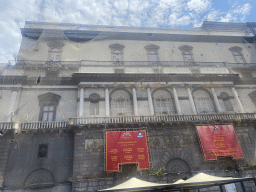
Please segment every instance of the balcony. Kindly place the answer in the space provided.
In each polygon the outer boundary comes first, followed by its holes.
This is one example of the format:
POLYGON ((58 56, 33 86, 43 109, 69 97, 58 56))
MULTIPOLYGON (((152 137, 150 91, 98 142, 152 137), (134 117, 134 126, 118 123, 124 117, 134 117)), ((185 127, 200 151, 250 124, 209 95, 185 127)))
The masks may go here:
POLYGON ((256 113, 232 113, 228 114, 209 114, 187 115, 172 115, 150 116, 131 116, 109 117, 97 117, 75 118, 70 118, 69 125, 72 126, 80 125, 101 124, 106 124, 127 123, 155 123, 160 122, 158 123, 169 122, 196 122, 217 121, 233 121, 237 119, 246 120, 255 120, 256 118, 256 113))
POLYGON ((19 60, 17 61, 8 61, 13 65, 22 66, 26 68, 27 67, 31 68, 36 67, 37 69, 50 68, 66 69, 68 67, 74 68, 83 67, 114 67, 118 66, 135 67, 155 67, 153 66, 162 67, 218 67, 239 68, 243 68, 247 67, 250 68, 254 68, 256 67, 256 63, 237 63, 215 62, 199 62, 193 61, 195 62, 177 61, 158 61, 154 62, 146 61, 123 61, 119 62, 107 61, 90 61, 86 60, 78 61, 54 61, 32 60, 19 60))
POLYGON ((59 121, 47 122, 25 122, 21 123, 9 122, 0 122, 0 130, 9 130, 13 129, 26 131, 27 130, 60 129, 64 129, 75 126, 92 125, 108 124, 133 123, 160 123, 189 122, 193 122, 197 123, 211 121, 226 121, 231 122, 235 120, 256 120, 256 113, 232 113, 228 114, 209 114, 187 115, 170 115, 148 116, 130 116, 108 117, 96 117, 74 118, 70 118, 68 122, 64 121, 58 122, 59 121))
POLYGON ((68 126, 68 122, 62 121, 60 122, 55 121, 51 122, 26 122, 22 123, 10 122, 0 122, 0 130, 6 130, 11 129, 24 130, 41 129, 50 129, 67 128, 68 126))

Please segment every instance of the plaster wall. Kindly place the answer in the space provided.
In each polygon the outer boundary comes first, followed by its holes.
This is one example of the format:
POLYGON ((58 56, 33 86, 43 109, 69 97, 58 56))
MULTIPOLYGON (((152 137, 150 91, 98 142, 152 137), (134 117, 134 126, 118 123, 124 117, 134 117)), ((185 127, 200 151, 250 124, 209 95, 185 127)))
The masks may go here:
POLYGON ((40 109, 38 97, 40 95, 50 92, 61 96, 61 98, 57 107, 56 112, 56 121, 68 121, 70 117, 76 117, 77 109, 77 100, 76 102, 77 94, 77 90, 72 91, 63 89, 64 90, 56 91, 54 89, 50 89, 44 90, 46 89, 32 90, 25 90, 21 92, 21 96, 19 102, 17 115, 15 120, 18 121, 22 122, 29 121, 39 121, 39 115, 40 109))
MULTIPOLYGON (((194 61, 199 62, 221 62, 236 63, 236 62, 229 48, 237 46, 242 48, 242 52, 247 63, 251 63, 255 62, 255 58, 252 57, 254 51, 250 44, 242 43, 213 43, 191 42, 180 42, 158 41, 148 41, 126 40, 93 40, 86 42, 82 43, 78 43, 66 40, 62 40, 65 45, 62 47, 61 58, 62 61, 74 61, 87 60, 108 61, 112 61, 111 54, 111 50, 109 47, 109 45, 117 43, 125 46, 123 50, 123 61, 147 61, 148 59, 146 51, 144 47, 147 45, 152 44, 159 46, 159 61, 183 61, 182 54, 178 47, 184 45, 193 46, 193 53, 194 61)), ((27 60, 48 60, 49 48, 46 41, 40 41, 39 37, 39 44, 34 40, 34 45, 26 50, 27 51, 20 52, 20 58, 27 60), (37 49, 33 48, 33 46, 37 46, 37 49)), ((22 44, 26 44, 26 40, 32 42, 23 37, 22 44)))
POLYGON ((7 90, 3 89, 5 90, 2 89, 0 93, 1 94, 0 103, 1 107, 0 114, 0 121, 6 121, 7 119, 9 109, 10 105, 11 98, 12 94, 12 91, 11 90, 7 90))

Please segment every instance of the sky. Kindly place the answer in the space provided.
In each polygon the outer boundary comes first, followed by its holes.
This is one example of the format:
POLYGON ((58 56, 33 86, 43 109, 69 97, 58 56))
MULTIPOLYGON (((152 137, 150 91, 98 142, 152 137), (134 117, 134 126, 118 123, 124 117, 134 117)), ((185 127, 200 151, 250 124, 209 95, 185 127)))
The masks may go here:
POLYGON ((12 0, 0 0, 0 63, 6 63, 10 60, 14 60, 18 54, 21 41, 21 37, 20 28, 24 27, 26 21, 58 22, 97 25, 120 26, 147 27, 174 28, 181 28, 183 29, 196 27, 200 27, 205 20, 210 21, 237 22, 256 22, 256 0, 166 0, 75 0, 22 0, 18 1, 12 0))

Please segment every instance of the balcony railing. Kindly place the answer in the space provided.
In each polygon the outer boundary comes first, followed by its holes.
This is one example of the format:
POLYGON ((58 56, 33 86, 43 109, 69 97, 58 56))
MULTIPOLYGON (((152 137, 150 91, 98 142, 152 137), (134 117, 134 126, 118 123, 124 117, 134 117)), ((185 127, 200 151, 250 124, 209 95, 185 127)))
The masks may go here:
POLYGON ((50 61, 30 60, 20 60, 16 61, 10 61, 14 66, 15 64, 27 67, 47 68, 50 67, 56 68, 75 67, 99 67, 106 66, 104 67, 125 66, 131 66, 152 67, 156 66, 165 67, 198 67, 218 67, 239 68, 250 67, 248 68, 256 67, 256 63, 237 63, 215 62, 199 62, 193 61, 195 62, 183 61, 158 61, 154 62, 146 61, 122 61, 118 62, 108 61, 91 61, 87 60, 77 61, 50 61))
POLYGON ((33 129, 45 129, 62 128, 66 128, 68 125, 68 123, 64 121, 59 122, 57 121, 53 121, 51 122, 32 122, 22 123, 21 122, 20 127, 22 130, 33 129))
POLYGON ((70 118, 69 124, 72 125, 81 125, 96 124, 100 124, 129 123, 133 123, 164 122, 199 122, 203 121, 230 120, 240 119, 243 120, 250 120, 256 119, 256 113, 234 113, 230 114, 209 114, 187 115, 172 115, 150 116, 131 116, 109 117, 97 117, 75 118, 70 118))
POLYGON ((96 117, 74 118, 70 118, 69 122, 64 121, 58 122, 59 121, 47 122, 25 122, 21 123, 9 122, 0 122, 0 130, 17 129, 21 130, 44 129, 58 129, 67 128, 71 126, 97 124, 104 124, 127 123, 154 123, 161 122, 159 123, 172 122, 196 122, 217 121, 219 120, 224 121, 243 120, 256 120, 256 113, 232 113, 228 114, 209 114, 187 115, 170 115, 148 116, 129 116, 107 117, 96 117))
POLYGON ((11 122, 0 122, 0 129, 3 130, 12 129, 13 128, 13 124, 15 123, 11 122))

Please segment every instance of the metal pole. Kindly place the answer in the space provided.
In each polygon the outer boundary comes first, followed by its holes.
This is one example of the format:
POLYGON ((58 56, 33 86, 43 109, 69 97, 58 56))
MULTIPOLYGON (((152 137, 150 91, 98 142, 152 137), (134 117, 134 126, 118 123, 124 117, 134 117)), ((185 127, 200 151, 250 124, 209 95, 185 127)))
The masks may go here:
POLYGON ((241 182, 240 181, 243 192, 245 192, 245 187, 242 181, 241 182))

